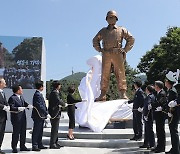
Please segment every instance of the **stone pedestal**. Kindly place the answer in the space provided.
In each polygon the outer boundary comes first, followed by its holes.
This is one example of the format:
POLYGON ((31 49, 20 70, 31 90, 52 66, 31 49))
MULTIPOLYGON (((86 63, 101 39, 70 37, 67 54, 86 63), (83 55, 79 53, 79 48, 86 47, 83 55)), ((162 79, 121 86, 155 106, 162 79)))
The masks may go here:
POLYGON ((133 124, 131 119, 129 120, 117 120, 119 119, 113 120, 111 119, 110 121, 105 128, 108 129, 121 129, 132 128, 133 126, 133 124))

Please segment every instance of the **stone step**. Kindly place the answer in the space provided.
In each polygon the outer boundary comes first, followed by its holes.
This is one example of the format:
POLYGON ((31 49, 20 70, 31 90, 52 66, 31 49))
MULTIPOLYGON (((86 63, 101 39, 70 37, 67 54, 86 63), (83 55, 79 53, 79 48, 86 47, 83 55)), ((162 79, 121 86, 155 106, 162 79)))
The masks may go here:
MULTIPOLYGON (((133 137, 133 133, 129 134, 114 134, 108 133, 104 134, 98 133, 95 134, 94 132, 94 134, 90 133, 82 133, 74 132, 74 134, 75 138, 82 139, 129 139, 133 137)), ((67 137, 67 133, 69 132, 66 131, 62 132, 61 130, 58 134, 58 137, 61 138, 65 138, 67 137)), ((50 137, 50 131, 44 131, 43 136, 48 137, 50 137)), ((168 132, 166 132, 166 137, 170 137, 170 133, 168 132)))
MULTIPOLYGON (((79 128, 77 124, 74 130, 74 132, 75 140, 69 140, 67 139, 68 127, 68 123, 60 123, 59 132, 59 140, 60 144, 66 147, 81 147, 100 148, 109 148, 107 149, 113 148, 117 148, 124 149, 124 151, 132 152, 132 153, 136 152, 137 148, 139 149, 138 147, 143 144, 143 140, 141 141, 134 141, 128 140, 133 137, 133 130, 132 128, 120 129, 105 129, 101 132, 100 133, 94 132, 88 128, 79 128)), ((49 145, 51 128, 49 124, 48 123, 48 127, 44 128, 43 139, 43 144, 45 145, 49 145)), ((166 135, 166 145, 171 145, 170 138, 169 128, 167 124, 165 125, 166 135)), ((31 143, 31 135, 32 131, 30 129, 27 135, 27 142, 31 143)), ((154 131, 156 130, 154 124, 154 131)))
MULTIPOLYGON (((137 148, 141 145, 143 144, 143 140, 141 141, 132 141, 128 139, 102 139, 104 140, 96 139, 81 139, 69 140, 65 138, 59 138, 59 142, 62 146, 73 147, 84 147, 101 148, 124 148, 128 147, 127 151, 130 148, 137 148)), ((43 137, 43 144, 45 145, 49 145, 50 139, 49 137, 43 137)), ((166 137, 166 145, 170 145, 171 144, 169 136, 167 139, 166 137)), ((31 142, 31 138, 27 138, 26 141, 30 143, 31 142)))
MULTIPOLYGON (((134 133, 132 128, 120 129, 105 129, 101 132, 99 133, 91 131, 89 128, 79 128, 77 124, 74 130, 74 134, 75 138, 82 139, 128 139, 132 138, 134 133)), ((66 138, 68 131, 68 124, 60 124, 58 136, 60 137, 58 138, 66 138)), ((44 127, 43 136, 48 137, 50 137, 51 128, 50 127, 49 128, 45 128, 44 127)), ((167 124, 165 125, 166 137, 170 137, 169 128, 167 124)), ((155 124, 154 127, 154 132, 156 132, 155 129, 155 124)))

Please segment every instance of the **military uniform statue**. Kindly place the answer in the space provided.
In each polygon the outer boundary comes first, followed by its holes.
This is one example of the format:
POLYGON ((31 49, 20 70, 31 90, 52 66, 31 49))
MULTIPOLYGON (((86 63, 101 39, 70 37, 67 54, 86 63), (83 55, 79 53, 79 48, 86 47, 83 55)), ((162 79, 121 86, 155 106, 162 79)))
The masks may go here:
POLYGON ((119 93, 121 99, 127 99, 126 93, 127 87, 126 80, 124 63, 126 58, 126 53, 132 48, 134 43, 134 39, 130 32, 128 31, 123 27, 117 26, 116 23, 118 21, 118 17, 116 12, 114 11, 110 11, 107 13, 106 20, 109 24, 108 26, 101 29, 93 39, 93 46, 97 51, 102 53, 102 65, 101 86, 101 92, 100 96, 94 101, 105 101, 106 99, 106 94, 109 86, 109 82, 111 69, 112 64, 114 68, 114 72, 117 80, 119 93), (124 47, 122 47, 122 42, 124 38, 126 41, 126 43, 124 47), (102 42, 102 48, 101 45, 101 40, 102 42))

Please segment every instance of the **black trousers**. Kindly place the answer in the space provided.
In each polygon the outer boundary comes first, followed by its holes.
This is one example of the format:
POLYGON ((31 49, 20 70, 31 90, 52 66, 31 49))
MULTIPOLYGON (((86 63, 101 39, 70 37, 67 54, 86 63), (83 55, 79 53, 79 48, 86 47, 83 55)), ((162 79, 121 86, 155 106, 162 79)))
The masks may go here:
POLYGON ((68 112, 69 122, 69 129, 74 129, 75 127, 75 107, 73 104, 72 106, 68 106, 68 110, 67 114, 68 112))
POLYGON ((43 129, 44 123, 44 119, 33 119, 34 122, 32 136, 32 147, 34 147, 38 148, 44 145, 42 143, 43 129))
POLYGON ((145 127, 144 141, 144 145, 151 146, 149 147, 154 147, 155 145, 155 137, 153 129, 153 120, 150 118, 148 118, 148 121, 145 121, 144 119, 145 127))
POLYGON ((60 118, 54 118, 56 119, 52 119, 50 120, 51 124, 51 131, 50 146, 51 146, 57 143, 58 141, 58 134, 59 124, 60 118))
POLYGON ((133 126, 134 136, 137 138, 141 138, 142 136, 142 113, 135 110, 134 112, 133 110, 133 126))
POLYGON ((1 148, 4 136, 6 123, 6 120, 5 120, 1 122, 0 123, 0 150, 1 148))
POLYGON ((173 117, 171 122, 171 118, 168 119, 170 123, 169 126, 171 137, 171 141, 172 147, 171 151, 173 151, 170 153, 176 154, 180 154, 180 144, 179 140, 178 127, 179 122, 180 118, 178 114, 177 110, 173 113, 173 117))
POLYGON ((23 148, 25 146, 26 136, 26 118, 27 117, 23 116, 20 121, 15 122, 15 121, 12 122, 13 130, 12 136, 12 140, 11 145, 12 149, 16 149, 17 148, 17 144, 19 140, 19 136, 20 138, 20 148, 23 148))
POLYGON ((166 141, 165 130, 165 118, 162 112, 161 115, 160 113, 158 118, 157 116, 155 120, 156 126, 157 141, 157 148, 163 150, 165 150, 166 141))

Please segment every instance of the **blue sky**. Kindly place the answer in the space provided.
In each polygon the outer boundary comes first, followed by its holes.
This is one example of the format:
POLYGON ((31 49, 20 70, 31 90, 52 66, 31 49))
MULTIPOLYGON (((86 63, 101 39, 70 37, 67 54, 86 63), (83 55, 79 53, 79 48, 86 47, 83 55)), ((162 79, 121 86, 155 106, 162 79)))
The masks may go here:
POLYGON ((136 40, 134 47, 127 55, 127 62, 131 67, 135 68, 140 61, 140 59, 147 51, 152 49, 153 45, 158 43, 161 36, 164 36, 169 26, 180 26, 180 0, 151 0, 149 1, 143 0, 79 0, 0 0, 1 7, 0 10, 0 36, 25 36, 29 37, 36 36, 43 37, 44 39, 46 49, 47 71, 47 80, 52 79, 60 79, 71 74, 72 68, 73 66, 74 72, 87 72, 89 68, 86 64, 86 60, 94 55, 98 54, 92 46, 92 39, 101 28, 107 26, 105 19, 106 13, 112 9, 117 11, 119 18, 117 25, 124 26, 132 33, 136 40))
POLYGON ((25 38, 26 37, 21 37, 15 36, 11 37, 13 36, 0 36, 0 41, 6 49, 10 52, 12 52, 12 50, 20 44, 25 38))

